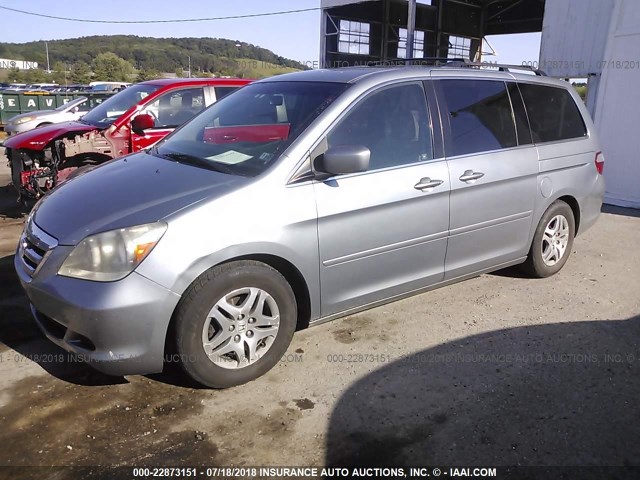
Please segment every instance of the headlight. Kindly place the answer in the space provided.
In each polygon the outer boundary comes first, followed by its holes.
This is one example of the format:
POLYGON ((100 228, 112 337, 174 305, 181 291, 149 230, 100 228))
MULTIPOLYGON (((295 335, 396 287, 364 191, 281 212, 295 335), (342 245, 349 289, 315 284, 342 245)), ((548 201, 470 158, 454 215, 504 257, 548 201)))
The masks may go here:
POLYGON ((31 121, 35 119, 35 117, 30 116, 24 117, 15 120, 11 122, 17 125, 25 123, 31 121))
POLYGON ((166 230, 167 226, 163 221, 157 223, 142 225, 105 232, 87 237, 74 248, 59 269, 58 274, 63 276, 103 282, 120 280, 129 274, 144 260, 161 238, 166 230))

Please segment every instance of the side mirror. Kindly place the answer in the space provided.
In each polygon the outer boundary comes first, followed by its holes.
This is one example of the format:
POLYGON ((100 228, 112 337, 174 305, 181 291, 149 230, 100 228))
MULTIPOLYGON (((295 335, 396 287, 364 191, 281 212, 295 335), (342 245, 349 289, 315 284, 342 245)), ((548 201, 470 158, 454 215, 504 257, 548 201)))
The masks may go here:
POLYGON ((153 117, 148 114, 141 114, 132 119, 131 126, 133 131, 137 134, 144 135, 144 130, 152 128, 156 125, 153 117))
POLYGON ((77 113, 79 110, 79 106, 74 106, 76 107, 73 107, 72 111, 73 113, 77 113))
POLYGON ((330 148, 314 162, 315 170, 321 173, 320 177, 328 178, 329 176, 354 173, 366 171, 369 167, 371 151, 366 147, 353 145, 341 145, 330 148))

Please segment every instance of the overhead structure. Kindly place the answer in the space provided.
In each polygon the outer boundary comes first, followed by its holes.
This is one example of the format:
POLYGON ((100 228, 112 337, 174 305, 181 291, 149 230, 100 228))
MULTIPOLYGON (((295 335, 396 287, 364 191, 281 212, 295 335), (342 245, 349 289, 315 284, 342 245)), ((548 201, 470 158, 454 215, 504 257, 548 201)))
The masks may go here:
POLYGON ((479 60, 482 52, 482 38, 487 35, 538 32, 542 30, 545 0, 447 0, 417 1, 414 18, 409 18, 413 12, 411 0, 321 0, 322 9, 321 22, 321 63, 324 68, 391 62, 401 63, 408 58, 420 59, 437 57, 444 58, 464 58, 470 60, 479 60), (413 43, 409 41, 410 27, 415 22, 413 43))

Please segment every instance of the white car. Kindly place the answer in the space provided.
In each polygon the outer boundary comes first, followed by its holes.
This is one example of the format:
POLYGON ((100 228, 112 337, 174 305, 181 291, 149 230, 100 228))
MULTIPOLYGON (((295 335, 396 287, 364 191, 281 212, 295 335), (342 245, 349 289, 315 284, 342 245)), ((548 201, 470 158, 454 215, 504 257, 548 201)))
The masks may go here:
POLYGON ((87 97, 79 97, 60 106, 53 110, 41 110, 29 112, 17 115, 9 119, 5 127, 5 131, 9 136, 28 131, 38 127, 51 124, 77 120, 87 113, 90 108, 89 102, 87 97))

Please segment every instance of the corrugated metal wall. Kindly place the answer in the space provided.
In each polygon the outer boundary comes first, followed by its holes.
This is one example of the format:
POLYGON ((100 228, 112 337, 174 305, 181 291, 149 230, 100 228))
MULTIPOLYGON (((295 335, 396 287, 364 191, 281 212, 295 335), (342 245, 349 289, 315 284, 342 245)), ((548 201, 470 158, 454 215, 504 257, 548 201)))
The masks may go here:
POLYGON ((589 74, 600 73, 601 67, 600 62, 604 56, 611 17, 616 0, 546 0, 540 55, 540 67, 547 72, 550 76, 568 78, 585 77, 589 74))
POLYGON ((606 158, 605 171, 607 190, 605 202, 617 205, 640 208, 640 2, 636 0, 619 0, 613 15, 607 44, 602 63, 602 73, 596 101, 595 121, 598 128, 606 158))
POLYGON ((595 122, 605 155, 606 202, 616 205, 640 208, 640 0, 546 0, 540 58, 540 67, 552 76, 564 78, 589 77, 588 98, 587 104, 595 122))

